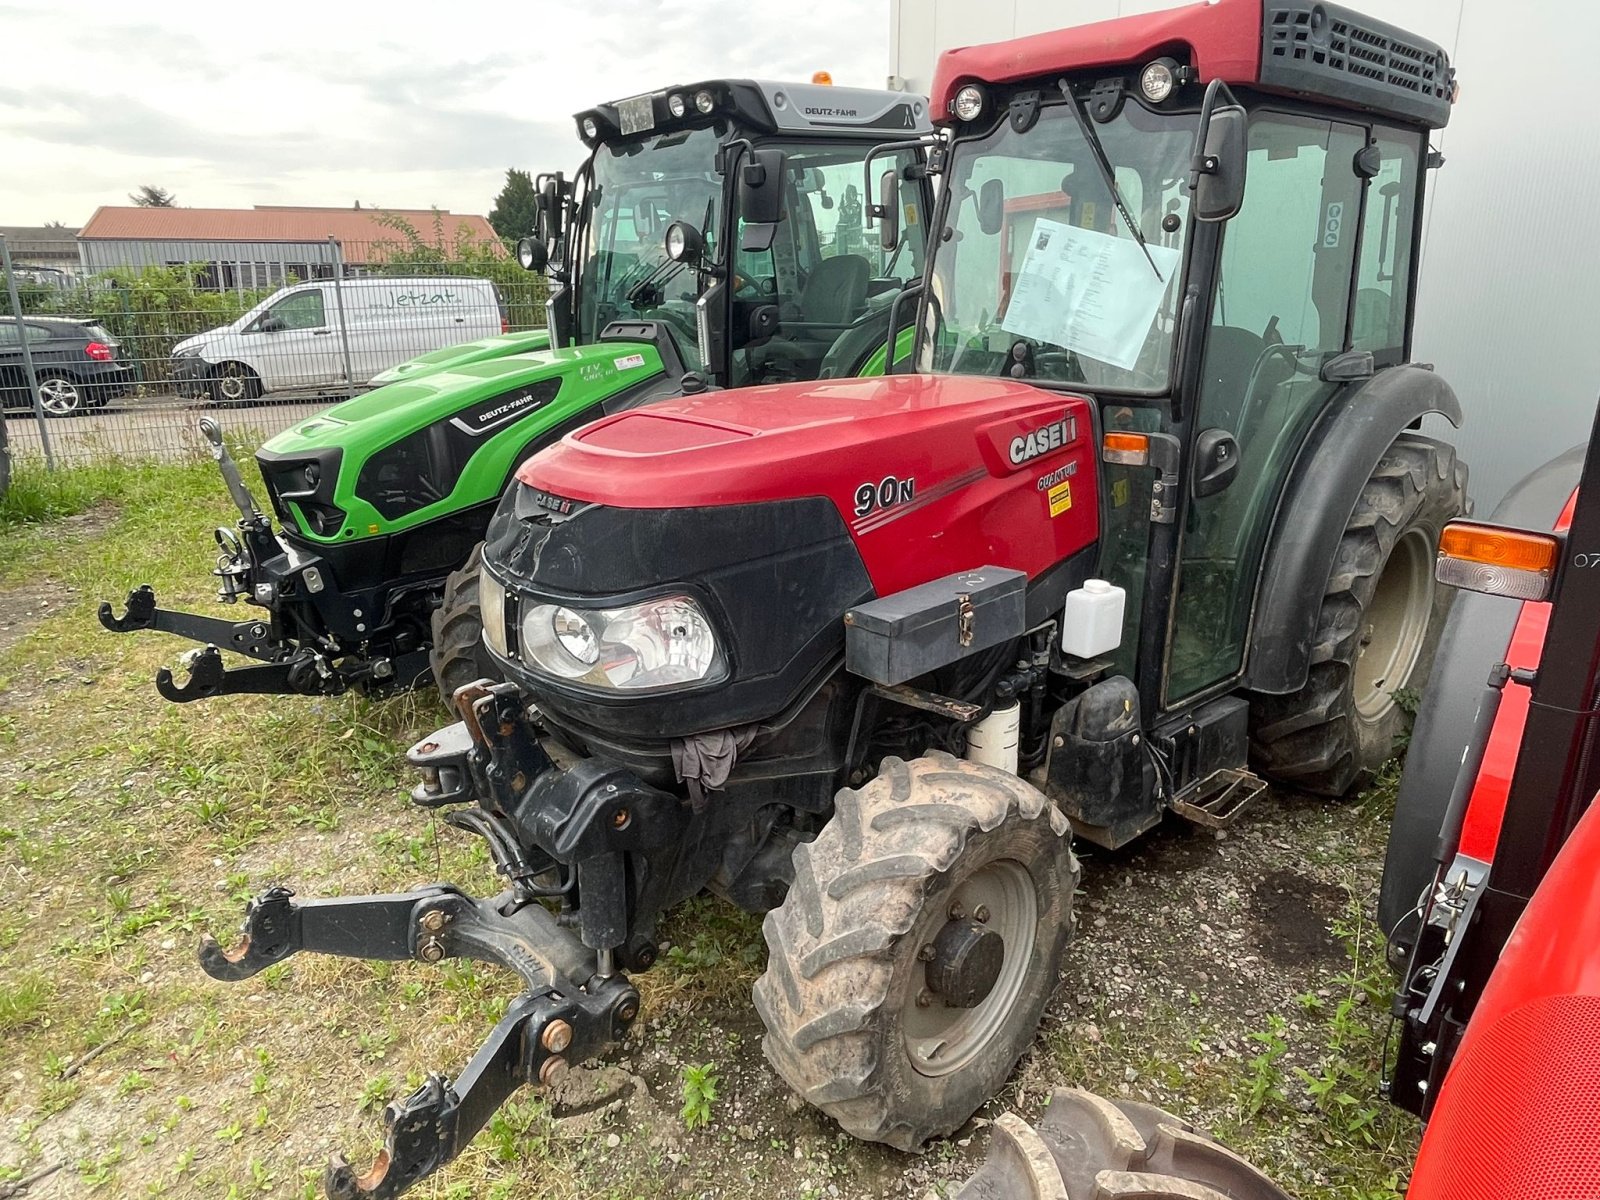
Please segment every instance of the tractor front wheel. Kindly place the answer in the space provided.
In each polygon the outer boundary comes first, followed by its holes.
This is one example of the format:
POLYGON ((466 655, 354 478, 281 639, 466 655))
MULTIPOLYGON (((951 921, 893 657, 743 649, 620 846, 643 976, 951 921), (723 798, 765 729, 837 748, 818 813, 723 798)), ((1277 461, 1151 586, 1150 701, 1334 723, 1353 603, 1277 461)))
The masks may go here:
POLYGON ((432 613, 433 644, 429 655, 433 674, 447 707, 451 704, 454 692, 462 686, 484 678, 499 680, 500 674, 482 640, 483 629, 479 595, 479 575, 482 559, 482 542, 473 549, 465 565, 447 577, 441 606, 432 613))
POLYGON ((1394 752, 1418 690, 1425 683, 1442 626, 1447 592, 1434 586, 1434 564, 1442 525, 1466 510, 1466 471, 1450 446, 1426 437, 1403 433, 1389 448, 1362 490, 1337 549, 1321 604, 1306 686, 1291 695, 1255 697, 1251 707, 1252 750, 1263 771, 1277 781, 1305 791, 1338 797, 1369 781, 1394 752))
POLYGON ((791 1087, 857 1137, 913 1152, 930 1138, 952 1132, 999 1089, 1031 1042, 1058 978, 1062 955, 1073 928, 1072 901, 1079 873, 1066 820, 1038 790, 1007 772, 933 753, 908 763, 891 756, 871 783, 837 794, 834 815, 815 840, 794 852, 795 881, 785 900, 763 923, 769 954, 766 972, 755 986, 754 1001, 766 1027, 764 1054, 791 1087))

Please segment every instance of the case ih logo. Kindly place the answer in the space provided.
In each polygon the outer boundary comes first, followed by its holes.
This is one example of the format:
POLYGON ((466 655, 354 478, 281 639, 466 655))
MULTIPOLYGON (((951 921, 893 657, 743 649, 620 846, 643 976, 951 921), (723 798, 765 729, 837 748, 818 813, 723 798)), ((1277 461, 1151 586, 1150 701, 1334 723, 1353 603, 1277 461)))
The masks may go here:
POLYGON ((1076 438, 1076 424, 1074 416, 1069 415, 1060 420, 1013 438, 1009 447, 1009 460, 1014 465, 1019 465, 1053 452, 1071 444, 1076 438))
POLYGON ((533 503, 546 510, 561 516, 570 515, 574 507, 574 501, 538 489, 530 488, 528 492, 533 503))

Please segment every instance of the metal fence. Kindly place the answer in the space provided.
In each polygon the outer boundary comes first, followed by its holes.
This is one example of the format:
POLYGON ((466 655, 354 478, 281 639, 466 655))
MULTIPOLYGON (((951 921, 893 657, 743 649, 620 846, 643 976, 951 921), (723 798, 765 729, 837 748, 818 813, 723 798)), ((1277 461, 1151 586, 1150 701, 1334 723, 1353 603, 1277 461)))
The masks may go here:
POLYGON ((14 266, 0 237, 6 287, 0 303, 0 397, 4 404, 4 447, 15 461, 39 460, 53 466, 109 459, 178 458, 201 452, 195 421, 204 409, 233 431, 268 437, 316 412, 384 383, 386 372, 419 356, 465 342, 543 327, 546 280, 519 267, 510 246, 480 242, 439 245, 415 236, 370 243, 200 243, 164 248, 141 242, 103 243, 87 248, 78 280, 41 280, 38 273, 14 266))

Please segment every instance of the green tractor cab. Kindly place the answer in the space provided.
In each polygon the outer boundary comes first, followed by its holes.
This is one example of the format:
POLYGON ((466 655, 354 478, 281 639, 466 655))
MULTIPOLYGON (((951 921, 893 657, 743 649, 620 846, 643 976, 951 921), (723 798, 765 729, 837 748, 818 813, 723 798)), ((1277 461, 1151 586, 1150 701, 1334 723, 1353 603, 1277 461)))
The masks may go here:
MULTIPOLYGON (((256 454, 271 511, 258 506, 225 449, 215 420, 201 422, 241 517, 236 527, 217 530, 219 600, 252 604, 261 614, 238 622, 161 609, 148 585, 130 591, 123 614, 102 603, 100 623, 113 632, 155 629, 202 643, 183 682, 163 668, 155 681, 162 696, 180 702, 229 693, 337 694, 352 688, 379 694, 436 680, 445 693, 494 671, 481 646, 476 550, 503 489, 521 461, 592 419, 667 396, 749 384, 885 373, 887 334, 896 300, 922 272, 930 197, 917 138, 929 130, 926 99, 906 93, 718 79, 602 105, 575 115, 589 157, 572 179, 541 175, 538 231, 519 248, 523 265, 552 277, 546 329, 486 338, 433 352, 384 373, 378 387, 271 438, 256 454), (870 233, 862 173, 871 161, 903 181, 896 212, 870 233), (257 665, 226 669, 221 649, 259 660, 257 665)), ((896 340, 897 359, 909 353, 910 329, 896 340)))

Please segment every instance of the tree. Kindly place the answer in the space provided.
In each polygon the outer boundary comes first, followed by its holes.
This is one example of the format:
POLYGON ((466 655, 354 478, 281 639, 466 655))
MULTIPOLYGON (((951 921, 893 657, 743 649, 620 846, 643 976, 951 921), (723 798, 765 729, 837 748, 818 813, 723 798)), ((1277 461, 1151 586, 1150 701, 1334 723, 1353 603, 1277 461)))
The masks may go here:
POLYGON ((67 227, 64 222, 56 221, 49 221, 45 223, 44 228, 51 230, 65 230, 67 227))
POLYGON ((534 231, 537 208, 537 195, 531 175, 525 171, 513 168, 507 171, 505 184, 495 200, 488 217, 490 225, 501 238, 512 241, 531 235, 534 231))
POLYGON ((147 208, 153 207, 168 208, 175 206, 175 196, 166 189, 151 185, 141 185, 138 191, 129 195, 129 199, 137 206, 147 208))

